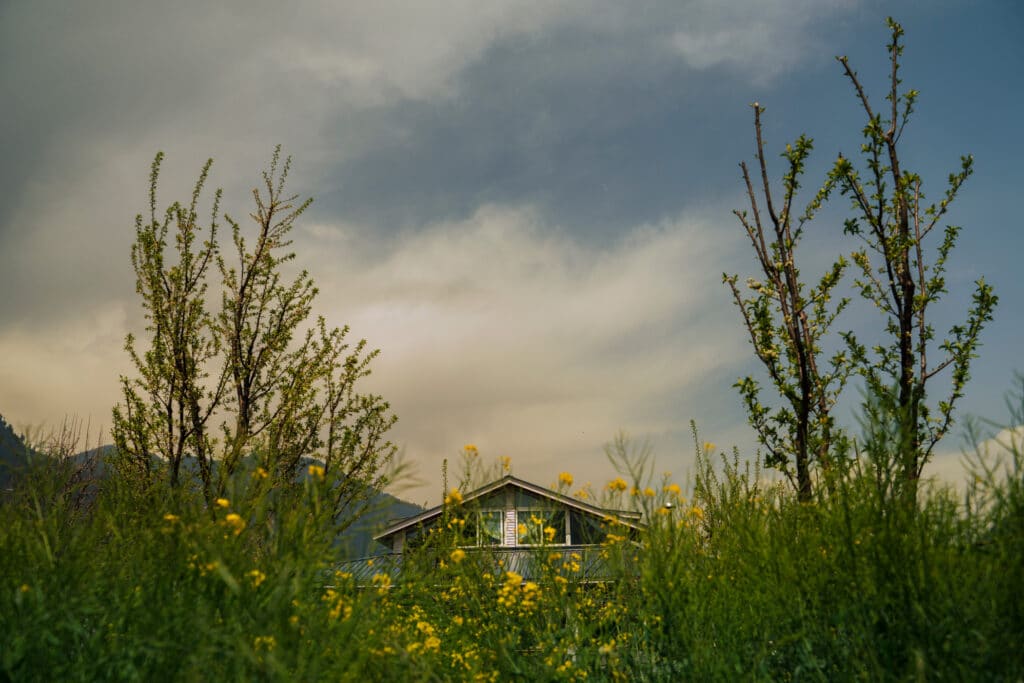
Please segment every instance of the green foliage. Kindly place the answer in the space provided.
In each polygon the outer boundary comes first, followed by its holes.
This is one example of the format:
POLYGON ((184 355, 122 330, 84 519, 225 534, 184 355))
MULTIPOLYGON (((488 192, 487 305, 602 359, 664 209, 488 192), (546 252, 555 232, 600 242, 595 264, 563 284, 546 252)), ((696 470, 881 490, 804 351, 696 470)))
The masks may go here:
POLYGON ((747 279, 752 295, 742 296, 735 275, 722 275, 740 309, 755 352, 782 404, 774 409, 762 402, 760 383, 750 376, 737 382, 750 422, 767 452, 765 464, 783 470, 805 501, 811 499, 813 467, 817 465, 828 480, 833 459, 845 457, 847 446, 841 434, 837 437, 831 410, 854 370, 866 379, 869 411, 884 411, 900 425, 899 457, 887 463, 897 469, 911 498, 935 446, 953 424, 955 403, 963 396, 972 359, 976 357, 982 329, 990 321, 998 299, 983 279, 978 280, 964 323, 954 325, 939 343, 927 312, 947 291, 944 273, 961 228, 947 225, 941 242, 932 251, 926 244, 974 168, 971 156, 962 157, 960 170, 949 175, 947 187, 939 203, 926 204, 920 176, 901 167, 899 142, 920 94, 914 90, 900 91, 899 67, 903 52, 903 28, 890 18, 890 72, 887 111, 876 111, 846 57, 838 57, 866 115, 861 153, 866 171, 862 174, 848 158, 840 154, 824 183, 794 227, 790 208, 813 143, 803 135, 786 148, 782 206, 776 211, 770 187, 760 125, 761 106, 754 104, 757 151, 767 219, 763 217, 747 166, 741 165, 752 212, 735 211, 750 239, 765 280, 747 279), (844 232, 864 242, 850 257, 858 272, 853 288, 884 315, 887 341, 868 349, 852 331, 842 333, 846 348, 825 362, 820 344, 849 300, 829 304, 848 262, 841 255, 812 289, 805 286, 794 254, 805 226, 835 189, 852 200, 853 216, 845 221, 844 232), (931 405, 926 401, 928 381, 950 367, 951 385, 948 395, 931 405), (938 363, 928 360, 937 350, 941 355, 938 363))
POLYGON ((961 230, 959 226, 947 225, 931 258, 925 242, 939 224, 973 170, 973 157, 963 155, 959 171, 949 174, 943 197, 936 203, 925 203, 921 176, 901 166, 899 142, 920 94, 915 90, 900 91, 899 67, 903 51, 903 26, 889 18, 891 38, 888 48, 891 66, 886 107, 876 111, 846 57, 837 57, 867 117, 860 150, 866 170, 862 175, 851 160, 840 154, 828 179, 852 200, 853 216, 845 222, 845 232, 862 240, 864 246, 851 255, 859 271, 854 287, 885 316, 885 330, 891 341, 868 350, 851 332, 846 335, 850 351, 872 394, 899 419, 904 447, 899 468, 905 480, 916 484, 937 442, 947 434, 952 424, 955 404, 963 395, 972 359, 976 357, 982 329, 990 321, 998 299, 984 279, 978 279, 964 323, 953 325, 944 339, 936 345, 935 330, 928 316, 929 307, 947 293, 945 276, 948 259, 961 230), (926 400, 926 383, 948 367, 952 371, 950 392, 931 407, 926 400), (929 361, 929 353, 940 352, 939 362, 929 361))
POLYGON ((296 256, 287 250, 293 224, 312 202, 284 193, 291 158, 281 161, 279 147, 262 177, 262 188, 253 189, 255 234, 250 245, 239 223, 220 211, 221 191, 214 194, 208 227, 199 225, 198 207, 212 162, 204 164, 187 209, 177 202, 157 216, 157 187, 162 154, 157 154, 150 176, 149 221, 138 216, 132 254, 139 295, 147 318, 148 347, 140 353, 137 340, 130 334, 125 343, 138 375, 122 378, 123 402, 114 409, 114 434, 122 474, 145 488, 163 471, 172 488, 181 482, 184 464, 195 462, 199 477, 208 504, 220 495, 246 458, 268 475, 267 489, 293 483, 304 457, 322 461, 325 475, 332 480, 333 508, 351 521, 372 492, 381 488, 396 448, 384 436, 396 420, 382 397, 357 391, 378 351, 367 349, 365 339, 350 345, 347 328, 330 328, 322 318, 310 321, 317 289, 306 270, 289 280, 282 271, 296 256), (221 253, 216 234, 220 220, 231 226, 232 258, 221 253), (219 293, 220 309, 212 312, 213 293, 219 293), (219 276, 211 293, 211 269, 219 276))
POLYGON ((766 464, 783 472, 805 501, 813 497, 812 470, 816 466, 828 469, 831 456, 844 451, 842 439, 831 412, 854 367, 844 351, 825 359, 821 348, 835 320, 849 302, 845 297, 832 304, 833 293, 848 263, 842 257, 834 261, 814 287, 808 287, 802 279, 795 253, 805 229, 830 194, 834 184, 826 182, 798 218, 794 219, 793 204, 813 142, 802 135, 781 154, 786 161, 781 208, 776 209, 768 176, 760 118, 763 108, 754 102, 754 125, 764 205, 762 211, 745 161, 740 164, 752 211, 734 211, 751 241, 763 279, 747 278, 747 288, 753 293, 742 295, 736 275, 723 274, 723 280, 730 288, 735 304, 740 310, 756 356, 760 360, 782 405, 773 409, 762 402, 761 385, 749 375, 736 383, 745 405, 749 420, 766 452, 766 464))
MULTIPOLYGON (((1024 675, 1024 605, 1018 583, 1024 564, 1024 460, 1017 436, 995 452, 979 452, 966 506, 941 487, 923 489, 914 509, 894 504, 873 467, 886 453, 864 453, 826 490, 803 502, 792 489, 733 459, 714 462, 714 445, 701 443, 694 432, 699 461, 690 502, 670 480, 610 481, 602 504, 645 509, 647 525, 636 544, 613 529, 601 548, 618 580, 600 583, 581 582, 575 560, 542 545, 535 553, 540 576, 528 581, 481 555, 460 550, 459 519, 468 512, 453 497, 442 526, 409 556, 396 580, 384 569, 364 583, 332 569, 338 560, 330 511, 330 482, 315 472, 297 489, 276 489, 267 497, 250 493, 264 481, 259 474, 236 472, 211 510, 200 493, 179 486, 154 499, 110 478, 86 516, 67 502, 65 470, 44 470, 3 507, 0 529, 0 678, 15 680, 599 680, 1015 680, 1024 675)), ((651 477, 642 454, 621 437, 609 449, 625 471, 651 477)), ((898 423, 875 425, 869 449, 899 442, 898 423)))

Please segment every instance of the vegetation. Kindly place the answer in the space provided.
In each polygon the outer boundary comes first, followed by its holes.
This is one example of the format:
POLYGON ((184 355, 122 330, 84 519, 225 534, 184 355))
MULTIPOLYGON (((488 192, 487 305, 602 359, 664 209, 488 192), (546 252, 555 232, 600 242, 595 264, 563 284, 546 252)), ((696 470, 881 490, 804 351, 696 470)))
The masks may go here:
MULTIPOLYGON (((802 502, 789 487, 729 461, 716 466, 712 444, 699 446, 700 466, 689 501, 676 481, 611 481, 604 490, 604 504, 642 508, 649 524, 636 545, 612 527, 604 548, 618 578, 612 583, 582 585, 575 561, 540 547, 537 561, 548 565, 544 578, 530 582, 510 572, 497 572, 458 547, 457 524, 428 543, 397 581, 383 570, 365 585, 331 570, 342 555, 333 542, 329 483, 314 466, 300 489, 276 492, 284 500, 246 495, 259 481, 253 474, 236 474, 210 510, 200 492, 179 487, 174 496, 142 502, 118 477, 107 480, 89 515, 76 514, 70 498, 46 493, 62 490, 61 470, 43 469, 4 506, 0 537, 0 677, 15 680, 654 680, 1015 680, 1024 674, 1024 601, 1018 583, 1024 568, 1024 456, 1019 439, 997 454, 981 455, 964 505, 949 488, 924 488, 915 511, 893 502, 865 461, 838 480, 835 493, 802 502)), ((449 496, 449 520, 457 520, 462 512, 456 495, 449 496)), ((1014 423, 1024 420, 1023 392, 1014 423)), ((567 472, 559 485, 572 486, 567 472)))
POLYGON ((956 402, 962 396, 983 330, 999 300, 983 279, 979 279, 964 323, 952 326, 947 337, 937 345, 927 311, 946 292, 945 269, 961 228, 948 225, 930 263, 927 242, 972 171, 972 158, 961 157, 961 170, 949 176, 946 192, 938 203, 925 205, 921 177, 901 166, 899 142, 919 96, 916 90, 900 91, 899 66, 903 51, 903 28, 890 17, 888 112, 876 111, 846 56, 838 58, 867 117, 861 151, 867 171, 864 179, 853 163, 841 153, 824 183, 799 218, 794 219, 793 204, 813 141, 802 135, 781 154, 787 162, 780 207, 773 202, 761 131, 761 105, 754 103, 754 124, 764 209, 762 213, 746 164, 740 164, 752 212, 735 211, 752 243, 764 280, 747 279, 753 295, 741 295, 736 275, 722 274, 741 313, 754 349, 783 405, 773 409, 761 403, 761 386, 749 375, 737 382, 751 424, 767 451, 766 464, 779 469, 789 478, 803 500, 810 500, 815 467, 828 478, 830 465, 845 456, 846 439, 837 433, 831 411, 854 370, 866 379, 867 407, 879 422, 895 418, 901 436, 900 459, 885 463, 899 468, 904 490, 912 496, 936 443, 950 431, 956 402), (854 215, 845 221, 845 232, 864 242, 850 257, 859 270, 854 289, 886 316, 885 332, 891 340, 868 349, 852 331, 841 334, 846 346, 826 361, 822 347, 834 322, 850 301, 846 298, 829 305, 848 263, 841 255, 812 288, 802 279, 795 253, 805 228, 835 189, 851 199, 854 215), (932 413, 926 400, 926 383, 947 368, 951 368, 951 390, 932 413), (929 364, 929 353, 941 352, 939 363, 929 364))
POLYGON ((139 293, 148 323, 149 345, 142 353, 131 334, 125 344, 138 376, 121 378, 124 401, 113 409, 113 433, 122 473, 138 485, 150 486, 156 473, 163 474, 174 489, 185 476, 197 472, 207 505, 225 494, 227 484, 246 458, 264 475, 265 485, 253 495, 295 482, 303 458, 316 458, 333 482, 331 507, 349 521, 375 490, 381 489, 396 447, 384 437, 396 420, 382 397, 356 391, 378 351, 367 351, 365 339, 350 347, 346 339, 348 328, 329 328, 322 318, 310 322, 316 287, 305 270, 288 282, 281 268, 295 257, 286 251, 293 223, 312 202, 284 194, 291 158, 281 164, 279 147, 262 177, 262 188, 253 189, 255 236, 249 245, 239 224, 220 210, 221 190, 215 192, 207 228, 200 226, 198 208, 213 160, 205 163, 187 206, 175 201, 161 216, 157 210, 157 185, 163 154, 156 155, 150 174, 149 221, 138 215, 131 254, 139 293), (219 249, 217 230, 221 219, 230 225, 236 266, 219 249), (214 265, 219 275, 220 311, 210 311, 210 270, 214 265))

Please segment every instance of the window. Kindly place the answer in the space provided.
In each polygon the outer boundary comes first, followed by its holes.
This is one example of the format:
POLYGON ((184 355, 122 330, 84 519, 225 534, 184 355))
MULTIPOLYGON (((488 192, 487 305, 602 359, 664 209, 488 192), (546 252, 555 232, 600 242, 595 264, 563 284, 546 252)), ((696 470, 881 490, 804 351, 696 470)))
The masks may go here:
POLYGON ((517 519, 518 525, 517 544, 522 545, 536 545, 547 544, 564 545, 566 541, 566 518, 565 511, 561 509, 553 509, 527 508, 517 510, 517 519))
POLYGON ((503 511, 499 510, 468 511, 463 518, 464 522, 461 526, 460 545, 471 546, 501 545, 503 538, 502 522, 503 518, 503 511))
POLYGON ((605 539, 606 533, 601 520, 593 516, 577 510, 573 510, 570 517, 570 532, 573 545, 580 545, 599 544, 605 539))
POLYGON ((501 510, 486 510, 480 512, 479 533, 479 545, 501 545, 503 540, 503 524, 504 512, 501 510))

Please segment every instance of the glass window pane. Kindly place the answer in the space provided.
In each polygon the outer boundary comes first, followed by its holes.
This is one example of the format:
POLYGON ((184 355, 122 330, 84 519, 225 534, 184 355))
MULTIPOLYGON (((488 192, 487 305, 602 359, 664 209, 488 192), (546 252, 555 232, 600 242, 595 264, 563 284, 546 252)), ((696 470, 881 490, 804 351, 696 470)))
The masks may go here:
POLYGON ((503 519, 504 515, 502 511, 495 510, 491 511, 484 511, 480 513, 480 545, 501 545, 503 540, 503 519))
POLYGON ((531 545, 550 544, 565 544, 565 510, 519 510, 517 514, 518 524, 518 543, 531 545))

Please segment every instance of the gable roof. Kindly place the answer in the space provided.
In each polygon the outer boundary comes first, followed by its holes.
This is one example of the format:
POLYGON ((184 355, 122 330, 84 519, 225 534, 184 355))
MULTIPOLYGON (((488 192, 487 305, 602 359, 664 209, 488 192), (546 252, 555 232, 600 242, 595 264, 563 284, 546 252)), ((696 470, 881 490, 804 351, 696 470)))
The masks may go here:
MULTIPOLYGON (((511 475, 506 475, 500 479, 463 495, 462 506, 504 488, 511 486, 527 491, 536 496, 542 497, 595 516, 604 517, 611 517, 632 528, 640 529, 642 513, 633 511, 606 509, 526 481, 511 475)), ((444 505, 438 505, 416 515, 393 522, 382 532, 373 538, 378 542, 400 531, 423 523, 440 516, 444 509, 444 505)))

